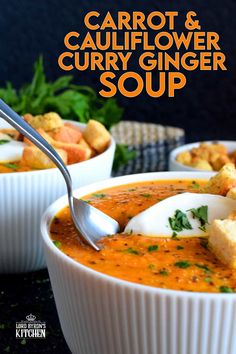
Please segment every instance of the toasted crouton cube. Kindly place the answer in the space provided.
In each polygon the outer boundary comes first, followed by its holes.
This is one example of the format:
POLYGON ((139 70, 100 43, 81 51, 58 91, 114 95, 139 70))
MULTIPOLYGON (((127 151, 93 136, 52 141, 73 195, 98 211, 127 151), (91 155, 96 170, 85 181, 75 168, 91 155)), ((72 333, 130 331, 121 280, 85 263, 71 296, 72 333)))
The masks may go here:
POLYGON ((84 131, 83 136, 89 145, 99 153, 101 153, 108 147, 111 138, 109 133, 105 127, 99 122, 94 120, 89 120, 89 121, 84 131))
POLYGON ((35 129, 41 128, 42 129, 46 131, 46 132, 49 131, 59 128, 63 126, 63 122, 61 118, 58 114, 54 112, 50 112, 43 115, 31 116, 27 115, 25 119, 26 119, 29 124, 35 129))
POLYGON ((96 156, 97 154, 95 150, 89 146, 89 144, 84 140, 86 139, 82 138, 81 139, 78 145, 81 147, 89 150, 91 155, 90 154, 90 158, 96 156))
POLYGON ((230 158, 226 155, 219 155, 219 156, 212 159, 211 162, 213 167, 215 171, 219 171, 224 165, 231 162, 230 158))
MULTIPOLYGON (((33 169, 45 169, 54 168, 55 166, 51 159, 44 154, 41 150, 34 146, 29 146, 24 149, 22 157, 22 165, 25 165, 33 169)), ((67 164, 67 154, 64 150, 60 149, 55 149, 65 164, 67 164)))
POLYGON ((180 155, 179 153, 176 159, 177 161, 178 162, 185 165, 189 165, 191 162, 191 153, 188 151, 183 151, 185 152, 181 152, 180 155))
POLYGON ((236 187, 236 170, 234 164, 229 163, 229 164, 224 165, 222 169, 214 176, 209 180, 204 189, 204 192, 212 194, 223 195, 221 196, 226 196, 226 195, 230 189, 236 187))
POLYGON ((229 214, 228 219, 235 220, 236 220, 236 210, 233 211, 229 214))
POLYGON ((228 192, 226 196, 229 198, 234 199, 236 200, 236 187, 232 188, 228 191, 228 192))
MULTIPOLYGON (((43 130, 43 129, 40 128, 35 130, 50 144, 54 143, 53 142, 53 140, 50 135, 43 130)), ((25 136, 23 140, 25 144, 34 146, 34 144, 27 138, 25 136)))
POLYGON ((197 169, 207 171, 212 171, 212 168, 208 161, 201 159, 197 159, 196 161, 191 164, 191 166, 197 169))
POLYGON ((54 141, 53 143, 53 147, 65 150, 67 152, 68 162, 69 165, 72 164, 87 160, 91 157, 91 149, 80 145, 81 144, 70 144, 54 141))
POLYGON ((214 220, 211 226, 209 236, 209 248, 216 256, 219 260, 230 267, 236 268, 236 220, 227 219, 223 220, 214 220))
POLYGON ((80 141, 82 136, 82 132, 79 130, 74 129, 68 126, 65 126, 65 125, 61 127, 57 129, 56 129, 50 133, 50 134, 54 140, 63 142, 68 143, 72 143, 76 144, 80 141))

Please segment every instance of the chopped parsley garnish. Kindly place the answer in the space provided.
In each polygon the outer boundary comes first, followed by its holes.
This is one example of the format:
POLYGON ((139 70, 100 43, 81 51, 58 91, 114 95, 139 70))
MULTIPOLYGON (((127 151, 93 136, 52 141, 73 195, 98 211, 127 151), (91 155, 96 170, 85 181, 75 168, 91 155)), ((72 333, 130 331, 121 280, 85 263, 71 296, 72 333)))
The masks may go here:
POLYGON ((174 265, 177 267, 184 269, 189 267, 192 265, 187 261, 178 261, 180 262, 176 262, 174 265))
POLYGON ((192 188, 196 189, 200 189, 200 185, 195 181, 192 181, 191 185, 189 186, 192 188))
POLYGON ((1 139, 0 141, 0 145, 3 145, 10 142, 10 141, 5 139, 1 139))
POLYGON ((126 253, 135 254, 135 255, 139 255, 139 252, 136 250, 132 248, 127 248, 129 249, 123 251, 126 253))
POLYGON ((200 221, 201 227, 202 228, 198 227, 203 231, 205 231, 205 225, 208 224, 208 206, 206 205, 204 206, 202 206, 196 209, 194 208, 190 209, 191 212, 193 216, 193 218, 196 218, 200 221))
POLYGON ((159 247, 158 245, 150 245, 148 248, 148 252, 151 252, 156 251, 160 248, 159 247))
POLYGON ((204 280, 206 281, 204 282, 211 283, 212 282, 212 278, 208 277, 207 276, 204 280))
POLYGON ((169 217, 169 223, 172 230, 178 232, 182 231, 184 229, 188 229, 188 230, 192 229, 192 227, 188 219, 187 215, 180 210, 177 209, 175 212, 175 213, 174 217, 169 217))
POLYGON ((56 240, 53 240, 54 245, 58 248, 61 248, 61 242, 56 240))
POLYGON ((144 194, 139 194, 142 196, 146 198, 147 198, 151 197, 151 194, 147 193, 142 193, 144 194))
POLYGON ((177 250, 181 250, 185 248, 184 247, 180 245, 179 244, 176 248, 177 250))
POLYGON ((169 274, 168 270, 164 269, 163 269, 159 271, 159 274, 164 276, 168 276, 169 274))
POLYGON ((176 232, 173 232, 172 237, 172 239, 176 239, 178 235, 176 232))
POLYGON ((199 268, 204 270, 204 272, 208 274, 213 272, 208 268, 208 266, 196 263, 195 266, 199 268))
POLYGON ((106 197, 106 194, 100 193, 96 193, 98 194, 93 194, 94 197, 98 198, 102 198, 106 197))
POLYGON ((156 266, 154 264, 150 264, 149 263, 148 268, 152 270, 155 269, 156 266))
POLYGON ((2 165, 8 168, 15 169, 16 169, 19 167, 15 164, 9 163, 6 163, 2 164, 2 165))
POLYGON ((220 286, 219 290, 220 290, 221 293, 234 293, 233 289, 227 286, 220 286))

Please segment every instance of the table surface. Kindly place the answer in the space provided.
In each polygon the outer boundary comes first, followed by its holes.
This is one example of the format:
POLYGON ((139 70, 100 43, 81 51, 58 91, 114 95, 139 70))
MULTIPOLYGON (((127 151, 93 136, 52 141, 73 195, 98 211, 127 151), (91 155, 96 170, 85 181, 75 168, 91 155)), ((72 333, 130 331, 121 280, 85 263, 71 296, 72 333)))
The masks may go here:
POLYGON ((43 270, 37 272, 15 275, 0 275, 0 353, 15 353, 19 354, 24 353, 55 353, 66 354, 70 352, 62 334, 50 282, 47 270, 43 270), (30 339, 16 339, 16 323, 26 319, 29 314, 35 315, 36 319, 46 323, 46 338, 30 339))

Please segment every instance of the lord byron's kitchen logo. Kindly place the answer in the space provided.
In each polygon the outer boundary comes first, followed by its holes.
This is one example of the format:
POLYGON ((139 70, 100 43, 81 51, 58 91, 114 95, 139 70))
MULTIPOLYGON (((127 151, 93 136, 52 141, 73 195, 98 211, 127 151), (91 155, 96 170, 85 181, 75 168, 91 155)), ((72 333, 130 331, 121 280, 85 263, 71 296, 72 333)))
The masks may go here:
POLYGON ((26 316, 26 320, 23 320, 19 322, 16 322, 16 338, 45 338, 46 336, 46 323, 39 320, 36 320, 36 316, 31 314, 26 316))

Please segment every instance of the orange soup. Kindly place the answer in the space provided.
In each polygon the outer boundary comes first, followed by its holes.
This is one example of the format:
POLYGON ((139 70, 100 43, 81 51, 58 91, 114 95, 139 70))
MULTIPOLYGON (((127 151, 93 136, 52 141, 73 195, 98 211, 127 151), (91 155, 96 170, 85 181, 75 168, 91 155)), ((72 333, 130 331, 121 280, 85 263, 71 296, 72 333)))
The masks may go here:
MULTIPOLYGON (((104 237, 99 243, 101 251, 97 252, 79 241, 78 234, 71 219, 68 206, 55 215, 51 225, 51 237, 55 245, 61 249, 65 254, 84 265, 102 273, 132 282, 156 287, 169 289, 202 292, 224 292, 231 293, 236 291, 236 272, 221 263, 207 247, 207 238, 188 237, 180 238, 174 233, 172 238, 157 238, 138 235, 121 233, 104 237)), ((137 183, 115 187, 97 192, 84 198, 89 203, 117 220, 123 229, 129 220, 135 215, 167 197, 188 191, 196 193, 204 185, 204 181, 181 180, 168 181, 158 181, 137 183)))

